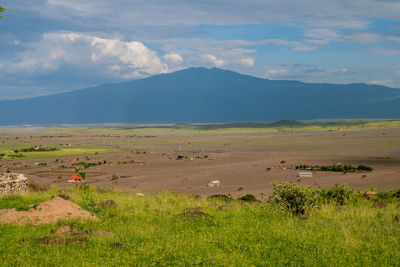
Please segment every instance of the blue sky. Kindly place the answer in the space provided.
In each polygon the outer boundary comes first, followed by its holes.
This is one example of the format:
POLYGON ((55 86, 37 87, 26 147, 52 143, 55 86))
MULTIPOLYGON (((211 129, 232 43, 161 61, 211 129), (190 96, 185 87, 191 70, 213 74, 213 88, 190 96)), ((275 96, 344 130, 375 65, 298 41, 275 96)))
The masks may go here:
POLYGON ((124 81, 146 77, 161 73, 166 73, 193 66, 217 67, 269 79, 286 79, 310 82, 382 84, 400 89, 400 0, 303 0, 299 1, 287 0, 167 0, 161 1, 115 0, 111 1, 99 0, 0 0, 0 6, 6 7, 5 20, 0 20, 0 99, 11 99, 37 96, 82 88, 104 83, 124 81))

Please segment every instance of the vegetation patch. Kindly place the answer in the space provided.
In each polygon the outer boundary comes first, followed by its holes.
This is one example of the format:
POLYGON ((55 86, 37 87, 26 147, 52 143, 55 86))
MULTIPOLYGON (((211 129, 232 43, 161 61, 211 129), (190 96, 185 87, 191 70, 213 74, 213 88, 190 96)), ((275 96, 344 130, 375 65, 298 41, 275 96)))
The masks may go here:
POLYGON ((341 164, 335 165, 322 166, 314 165, 307 165, 303 164, 301 165, 297 165, 294 169, 301 170, 322 171, 341 172, 345 172, 343 173, 350 172, 357 172, 366 171, 370 172, 373 171, 373 168, 369 166, 361 165, 356 166, 348 165, 339 165, 341 164))
POLYGON ((5 155, 3 159, 22 158, 40 158, 63 157, 69 156, 86 155, 94 154, 109 153, 116 152, 120 151, 116 149, 98 148, 60 148, 60 149, 45 151, 32 151, 22 152, 20 149, 4 151, 0 151, 5 155))

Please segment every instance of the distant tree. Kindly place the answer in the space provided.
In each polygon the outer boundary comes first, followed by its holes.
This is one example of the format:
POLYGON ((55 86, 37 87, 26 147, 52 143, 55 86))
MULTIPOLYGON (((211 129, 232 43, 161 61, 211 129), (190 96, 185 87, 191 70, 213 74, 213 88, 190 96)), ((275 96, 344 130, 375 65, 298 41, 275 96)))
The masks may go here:
POLYGON ((0 7, 0 19, 4 19, 4 17, 2 16, 3 12, 7 9, 1 6, 0 7))

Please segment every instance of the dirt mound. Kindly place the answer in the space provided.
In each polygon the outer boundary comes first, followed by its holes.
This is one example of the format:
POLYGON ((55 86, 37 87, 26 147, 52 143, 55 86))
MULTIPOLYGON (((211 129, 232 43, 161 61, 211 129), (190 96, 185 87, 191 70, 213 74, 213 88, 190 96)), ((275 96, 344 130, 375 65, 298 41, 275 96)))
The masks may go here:
POLYGON ((55 223, 60 220, 69 220, 79 218, 84 221, 89 220, 97 220, 98 218, 92 215, 87 211, 83 210, 80 206, 72 202, 59 197, 55 197, 52 199, 39 204, 36 208, 32 208, 26 211, 17 211, 14 209, 6 209, 0 210, 0 223, 12 223, 20 225, 30 223, 34 225, 45 224, 50 224, 55 223))

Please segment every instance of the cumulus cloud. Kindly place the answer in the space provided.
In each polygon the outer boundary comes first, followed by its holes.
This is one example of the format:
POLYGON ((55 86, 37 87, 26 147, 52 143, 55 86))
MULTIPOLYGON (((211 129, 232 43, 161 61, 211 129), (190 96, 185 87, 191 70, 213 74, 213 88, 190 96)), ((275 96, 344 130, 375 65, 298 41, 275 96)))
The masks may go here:
POLYGON ((226 67, 238 70, 242 68, 249 68, 255 65, 254 58, 250 55, 256 52, 256 49, 245 48, 248 46, 255 45, 258 43, 244 40, 219 40, 200 38, 189 38, 191 39, 175 38, 177 39, 157 40, 155 41, 162 44, 163 50, 170 54, 178 53, 181 57, 185 58, 184 65, 182 61, 182 66, 197 66, 220 67, 226 67))
POLYGON ((170 53, 165 55, 164 54, 163 58, 166 62, 172 65, 178 65, 182 63, 183 61, 183 60, 182 56, 176 53, 170 53))
POLYGON ((25 71, 32 74, 42 73, 47 73, 58 70, 63 65, 72 65, 81 68, 93 68, 105 75, 111 75, 124 78, 133 78, 167 72, 168 68, 167 64, 163 63, 157 55, 157 53, 146 47, 143 43, 136 41, 125 41, 110 38, 100 37, 88 34, 69 32, 56 32, 44 34, 41 40, 37 42, 29 44, 28 49, 20 53, 17 58, 9 67, 9 71, 13 72, 20 71, 25 71))
POLYGON ((202 57, 207 63, 211 63, 215 65, 217 67, 221 67, 224 63, 224 61, 223 60, 218 58, 214 55, 209 54, 207 55, 203 55, 202 57))

